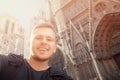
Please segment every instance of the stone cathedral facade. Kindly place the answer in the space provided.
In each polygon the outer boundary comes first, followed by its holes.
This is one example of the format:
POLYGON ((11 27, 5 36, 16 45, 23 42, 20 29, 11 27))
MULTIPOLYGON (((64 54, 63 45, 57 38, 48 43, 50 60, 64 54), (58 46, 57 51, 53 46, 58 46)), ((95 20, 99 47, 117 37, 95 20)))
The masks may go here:
POLYGON ((24 54, 24 30, 19 23, 18 20, 17 20, 13 17, 7 14, 4 14, 0 16, 0 54, 5 54, 6 55, 10 53, 20 54, 24 54))
POLYGON ((55 64, 62 66, 71 77, 76 80, 119 80, 120 78, 120 0, 50 0, 49 3, 51 7, 51 11, 52 15, 50 16, 54 17, 55 25, 56 23, 59 37, 59 45, 58 43, 59 49, 58 56, 63 55, 64 59, 61 58, 62 62, 65 62, 61 65, 61 61, 55 62, 55 64))

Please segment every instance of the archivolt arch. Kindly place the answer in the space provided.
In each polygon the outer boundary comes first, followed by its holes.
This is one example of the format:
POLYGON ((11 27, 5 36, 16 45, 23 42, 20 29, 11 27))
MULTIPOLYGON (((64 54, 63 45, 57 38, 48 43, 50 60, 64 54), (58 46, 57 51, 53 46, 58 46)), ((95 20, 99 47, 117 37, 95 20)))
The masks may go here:
POLYGON ((104 16, 101 20, 96 29, 94 37, 94 42, 93 40, 94 44, 94 50, 97 56, 97 57, 102 58, 109 58, 114 55, 118 53, 120 53, 120 12, 115 12, 117 13, 111 13, 104 16))

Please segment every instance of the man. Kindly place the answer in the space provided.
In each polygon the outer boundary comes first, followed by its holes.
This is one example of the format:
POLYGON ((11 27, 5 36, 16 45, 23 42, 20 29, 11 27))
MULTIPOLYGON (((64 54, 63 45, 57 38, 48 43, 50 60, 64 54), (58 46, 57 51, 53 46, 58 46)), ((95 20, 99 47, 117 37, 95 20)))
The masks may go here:
POLYGON ((30 57, 28 59, 24 59, 20 56, 12 54, 8 56, 5 56, 1 55, 0 58, 0 80, 72 80, 66 73, 48 65, 49 60, 53 54, 56 50, 56 33, 54 29, 54 26, 48 23, 43 23, 35 27, 32 31, 29 44, 30 53, 30 57))

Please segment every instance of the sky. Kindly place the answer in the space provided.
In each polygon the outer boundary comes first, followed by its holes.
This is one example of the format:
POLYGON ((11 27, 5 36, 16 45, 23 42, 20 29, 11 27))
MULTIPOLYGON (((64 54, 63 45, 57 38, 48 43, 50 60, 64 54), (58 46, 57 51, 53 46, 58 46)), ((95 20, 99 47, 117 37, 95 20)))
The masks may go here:
MULTIPOLYGON (((26 48, 27 43, 27 39, 29 39, 30 31, 29 26, 30 28, 30 23, 32 18, 39 14, 39 11, 43 10, 42 11, 46 10, 45 11, 47 10, 45 4, 46 6, 45 1, 46 0, 0 0, 0 16, 6 14, 10 14, 8 15, 12 16, 17 20, 18 20, 20 25, 25 29, 25 34, 24 32, 25 36, 25 39, 26 37, 25 42, 25 47, 24 52, 27 53, 25 52, 29 50, 26 48)), ((28 56, 28 54, 25 54, 25 56, 28 56)))
POLYGON ((9 14, 14 17, 18 20, 20 21, 20 23, 22 26, 23 27, 26 29, 29 28, 29 25, 31 18, 38 14, 38 11, 42 10, 46 10, 45 4, 45 0, 0 0, 0 15, 1 15, 5 13, 9 14))

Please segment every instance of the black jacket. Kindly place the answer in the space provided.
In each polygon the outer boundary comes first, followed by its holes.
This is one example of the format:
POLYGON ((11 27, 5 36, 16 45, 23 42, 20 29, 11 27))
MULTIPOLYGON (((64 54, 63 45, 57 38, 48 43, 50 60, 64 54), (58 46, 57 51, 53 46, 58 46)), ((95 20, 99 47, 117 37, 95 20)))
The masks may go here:
MULTIPOLYGON (((13 79, 15 76, 18 68, 19 69, 21 66, 22 65, 24 64, 24 60, 23 56, 12 54, 11 54, 7 56, 1 55, 0 56, 0 80, 13 80, 13 79)), ((44 75, 42 79, 42 80, 46 80, 47 77, 47 80, 72 80, 71 77, 70 77, 63 71, 61 71, 54 67, 51 67, 49 70, 48 75, 44 75)))

